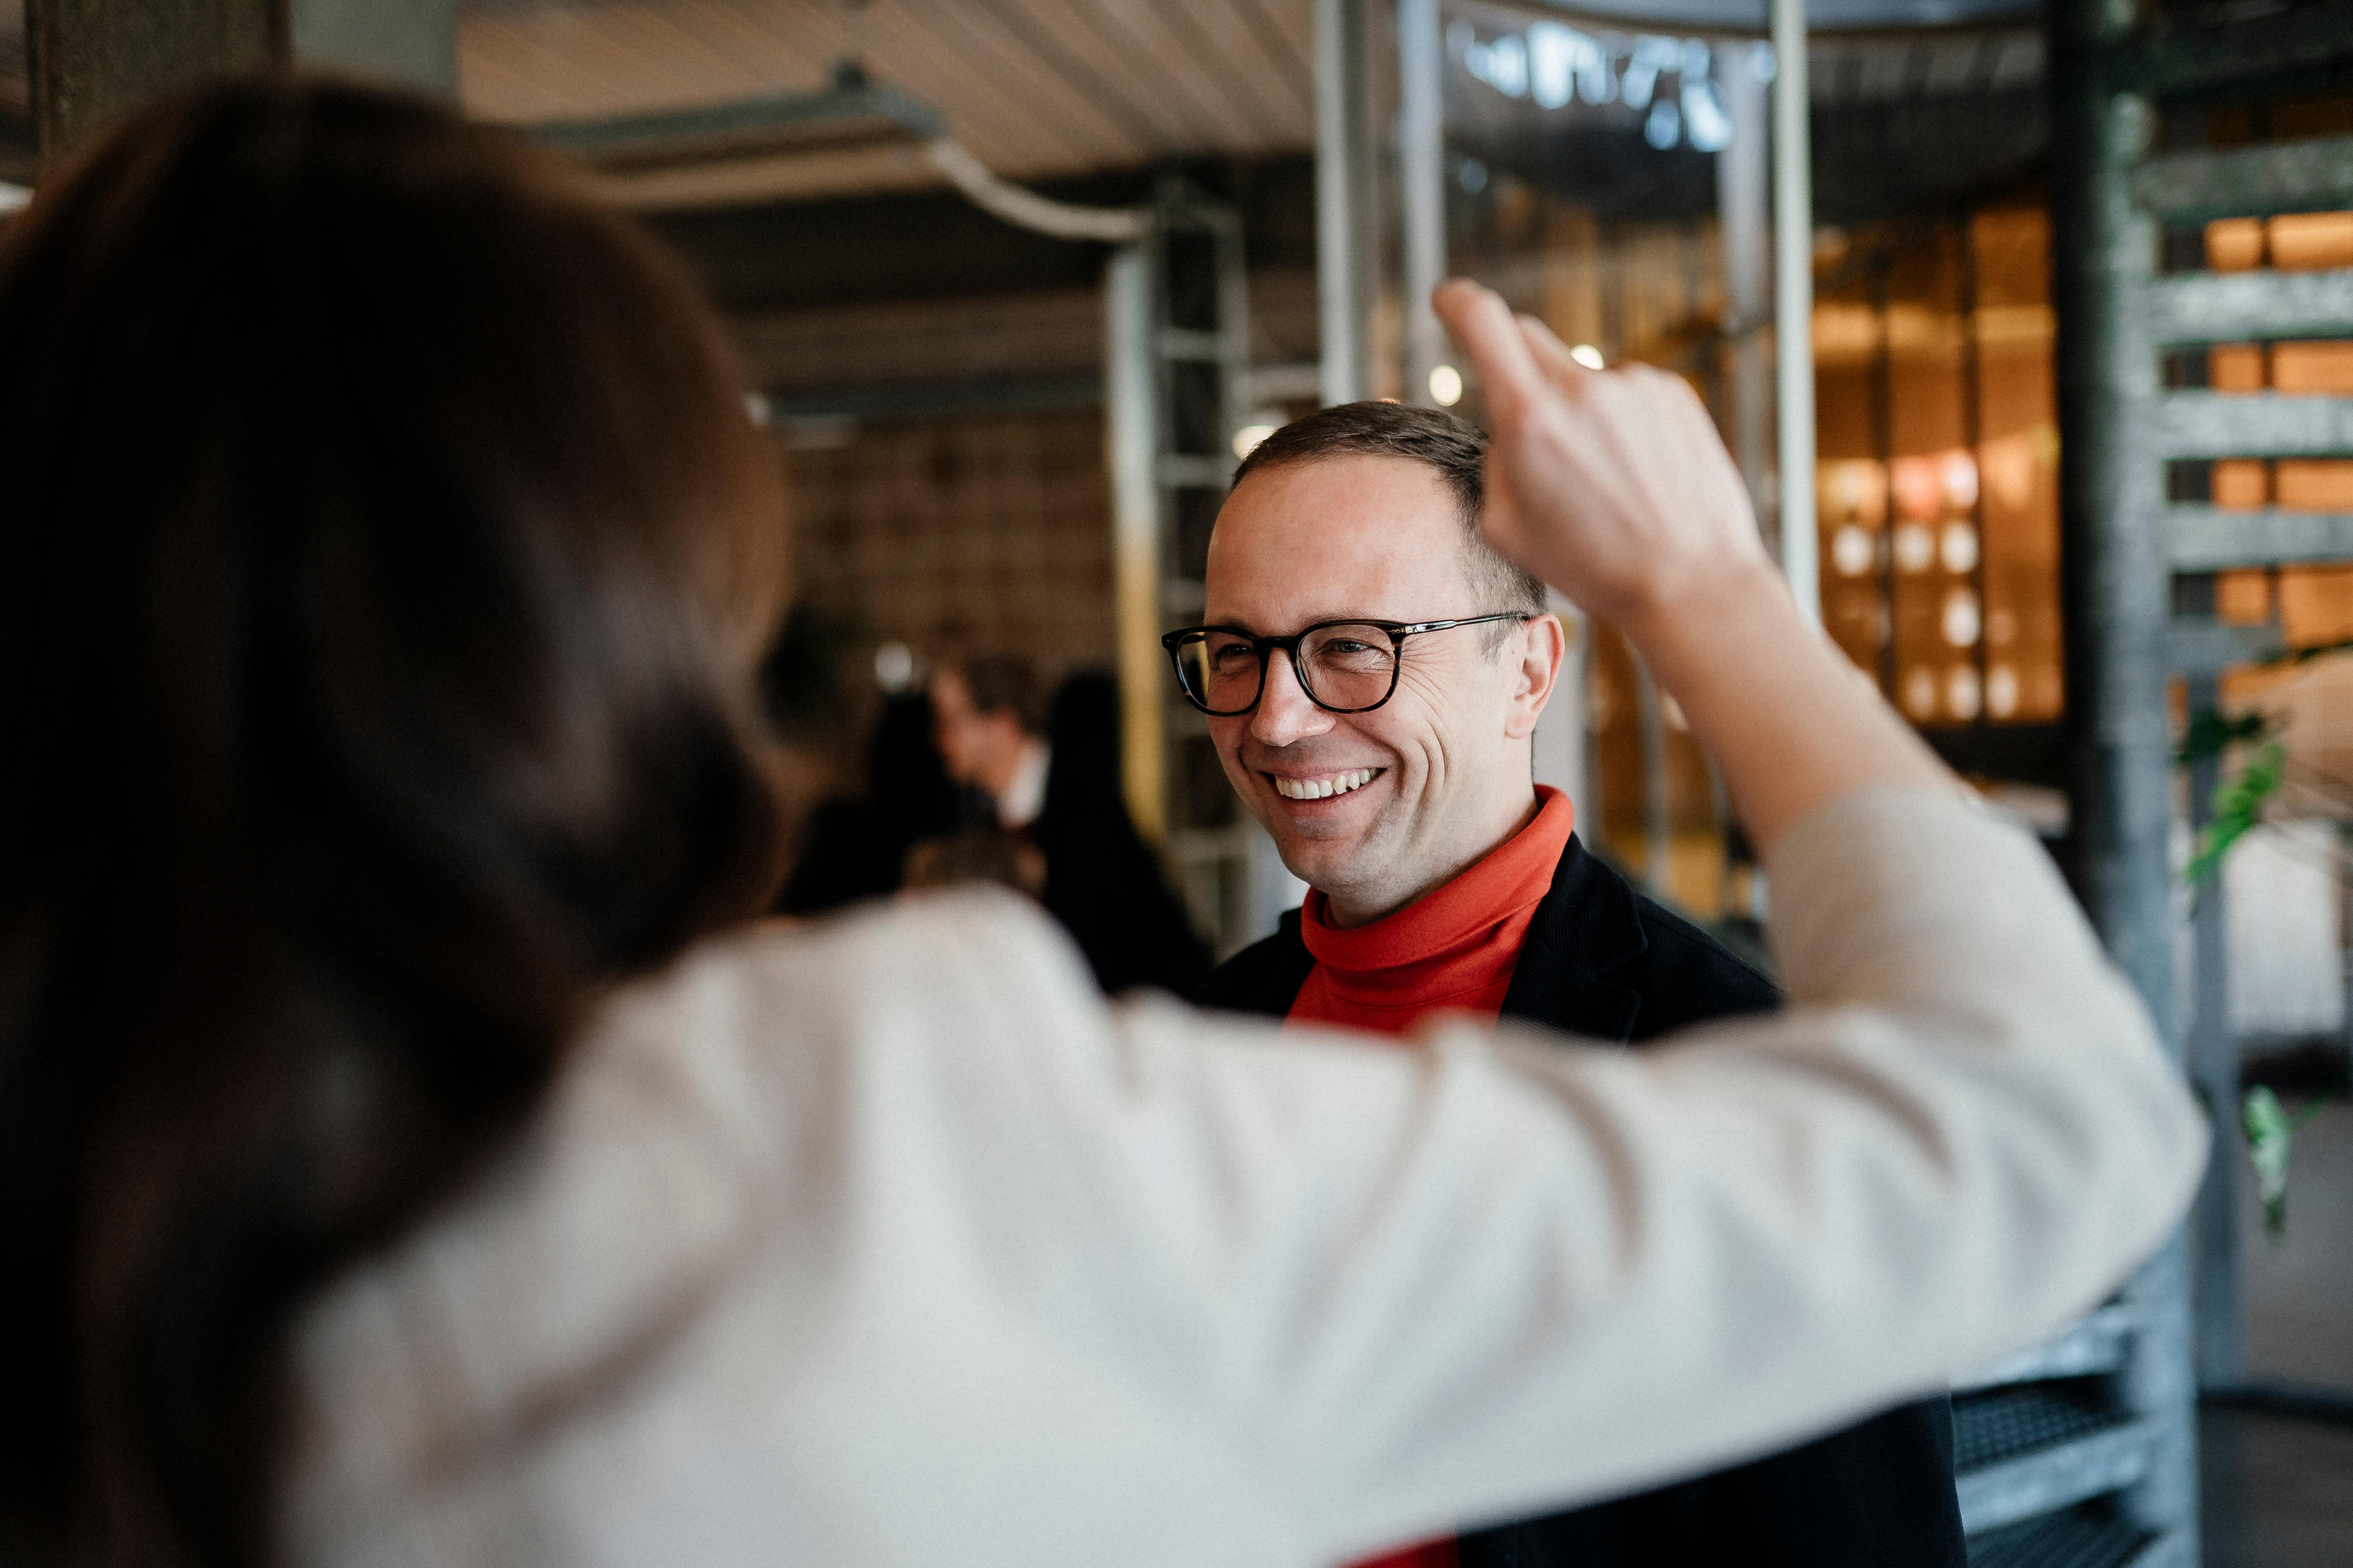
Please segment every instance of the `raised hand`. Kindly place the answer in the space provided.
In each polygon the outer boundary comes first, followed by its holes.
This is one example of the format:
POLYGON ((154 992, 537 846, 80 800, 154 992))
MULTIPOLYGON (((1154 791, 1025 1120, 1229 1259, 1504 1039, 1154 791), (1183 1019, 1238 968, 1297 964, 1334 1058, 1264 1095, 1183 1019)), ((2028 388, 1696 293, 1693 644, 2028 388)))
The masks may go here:
POLYGON ((1700 740, 1716 760, 1757 846, 1767 849, 1788 824, 1837 795, 1870 786, 1953 787, 1950 776, 1838 651, 1799 612, 1760 545, 1745 488, 1699 401, 1679 378, 1641 366, 1596 373, 1577 364, 1542 323, 1514 316, 1499 296, 1460 279, 1439 289, 1433 305, 1478 369, 1492 426, 1482 525, 1496 546, 1626 635, 1663 686, 1677 697, 1700 740))
POLYGON ((1679 377, 1640 364, 1597 372, 1577 363, 1554 332, 1532 317, 1514 317, 1498 295, 1458 279, 1437 290, 1435 309, 1472 360, 1483 386, 1493 435, 1483 527, 1493 544, 1588 610, 1632 632, 1658 608, 1727 576, 1763 582, 1769 574, 1744 484, 1701 402, 1679 377))

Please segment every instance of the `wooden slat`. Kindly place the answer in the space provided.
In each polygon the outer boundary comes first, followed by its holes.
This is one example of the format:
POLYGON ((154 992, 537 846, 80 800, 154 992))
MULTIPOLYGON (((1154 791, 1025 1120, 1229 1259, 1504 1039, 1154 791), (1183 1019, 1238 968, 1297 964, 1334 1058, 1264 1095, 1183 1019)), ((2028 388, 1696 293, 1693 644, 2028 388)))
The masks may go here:
MULTIPOLYGON (((502 121, 586 121, 722 105, 818 89, 835 61, 859 52, 873 78, 928 105, 983 163, 1009 178, 1033 180, 1189 154, 1256 155, 1312 146, 1311 0, 899 0, 868 8, 854 37, 836 0, 615 0, 524 6, 460 4, 461 85, 470 113, 502 121)), ((759 195, 741 173, 717 181, 742 200, 759 195)), ((910 171, 881 168, 881 184, 903 187, 910 171)), ((779 193, 812 186, 809 180, 779 175, 779 193)))

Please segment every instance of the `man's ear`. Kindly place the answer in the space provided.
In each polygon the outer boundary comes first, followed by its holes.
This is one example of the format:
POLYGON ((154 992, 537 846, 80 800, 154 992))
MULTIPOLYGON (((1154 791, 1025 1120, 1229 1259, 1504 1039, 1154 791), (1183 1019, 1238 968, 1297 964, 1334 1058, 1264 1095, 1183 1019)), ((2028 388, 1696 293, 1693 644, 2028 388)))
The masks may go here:
POLYGON ((1556 687, 1565 662, 1567 637, 1558 616, 1546 612, 1521 625, 1514 644, 1507 643, 1504 652, 1506 678, 1512 682, 1506 721, 1506 737, 1515 740, 1531 735, 1556 687))

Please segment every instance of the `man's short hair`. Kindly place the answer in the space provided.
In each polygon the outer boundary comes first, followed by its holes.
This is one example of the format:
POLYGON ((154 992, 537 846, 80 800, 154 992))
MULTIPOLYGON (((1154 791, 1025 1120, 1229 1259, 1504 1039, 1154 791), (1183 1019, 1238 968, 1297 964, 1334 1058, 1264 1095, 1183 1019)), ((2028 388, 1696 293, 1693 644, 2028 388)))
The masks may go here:
POLYGON ((1331 406, 1282 426, 1262 440, 1241 462, 1234 476, 1234 485, 1262 469, 1345 456, 1400 457, 1420 462, 1434 469, 1456 499, 1463 526, 1466 574, 1482 600, 1472 612, 1520 611, 1537 616, 1546 612, 1546 592, 1541 581, 1505 558, 1486 541, 1480 525, 1487 437, 1467 421, 1441 410, 1370 400, 1331 406))
POLYGON ((1042 732, 1044 704, 1035 668, 1029 659, 1017 655, 978 654, 965 657, 954 667, 963 681, 974 710, 982 716, 1009 711, 1024 733, 1034 736, 1042 732))

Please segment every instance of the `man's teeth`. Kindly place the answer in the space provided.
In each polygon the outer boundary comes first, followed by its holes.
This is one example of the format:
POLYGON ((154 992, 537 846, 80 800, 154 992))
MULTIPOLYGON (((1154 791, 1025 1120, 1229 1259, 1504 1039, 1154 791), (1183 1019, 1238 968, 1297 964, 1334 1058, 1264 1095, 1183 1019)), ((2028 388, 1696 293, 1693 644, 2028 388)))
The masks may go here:
POLYGON ((1275 776, 1273 782, 1278 793, 1286 797, 1296 799, 1318 799, 1348 793, 1370 782, 1379 769, 1360 769, 1319 779, 1296 779, 1275 776))

